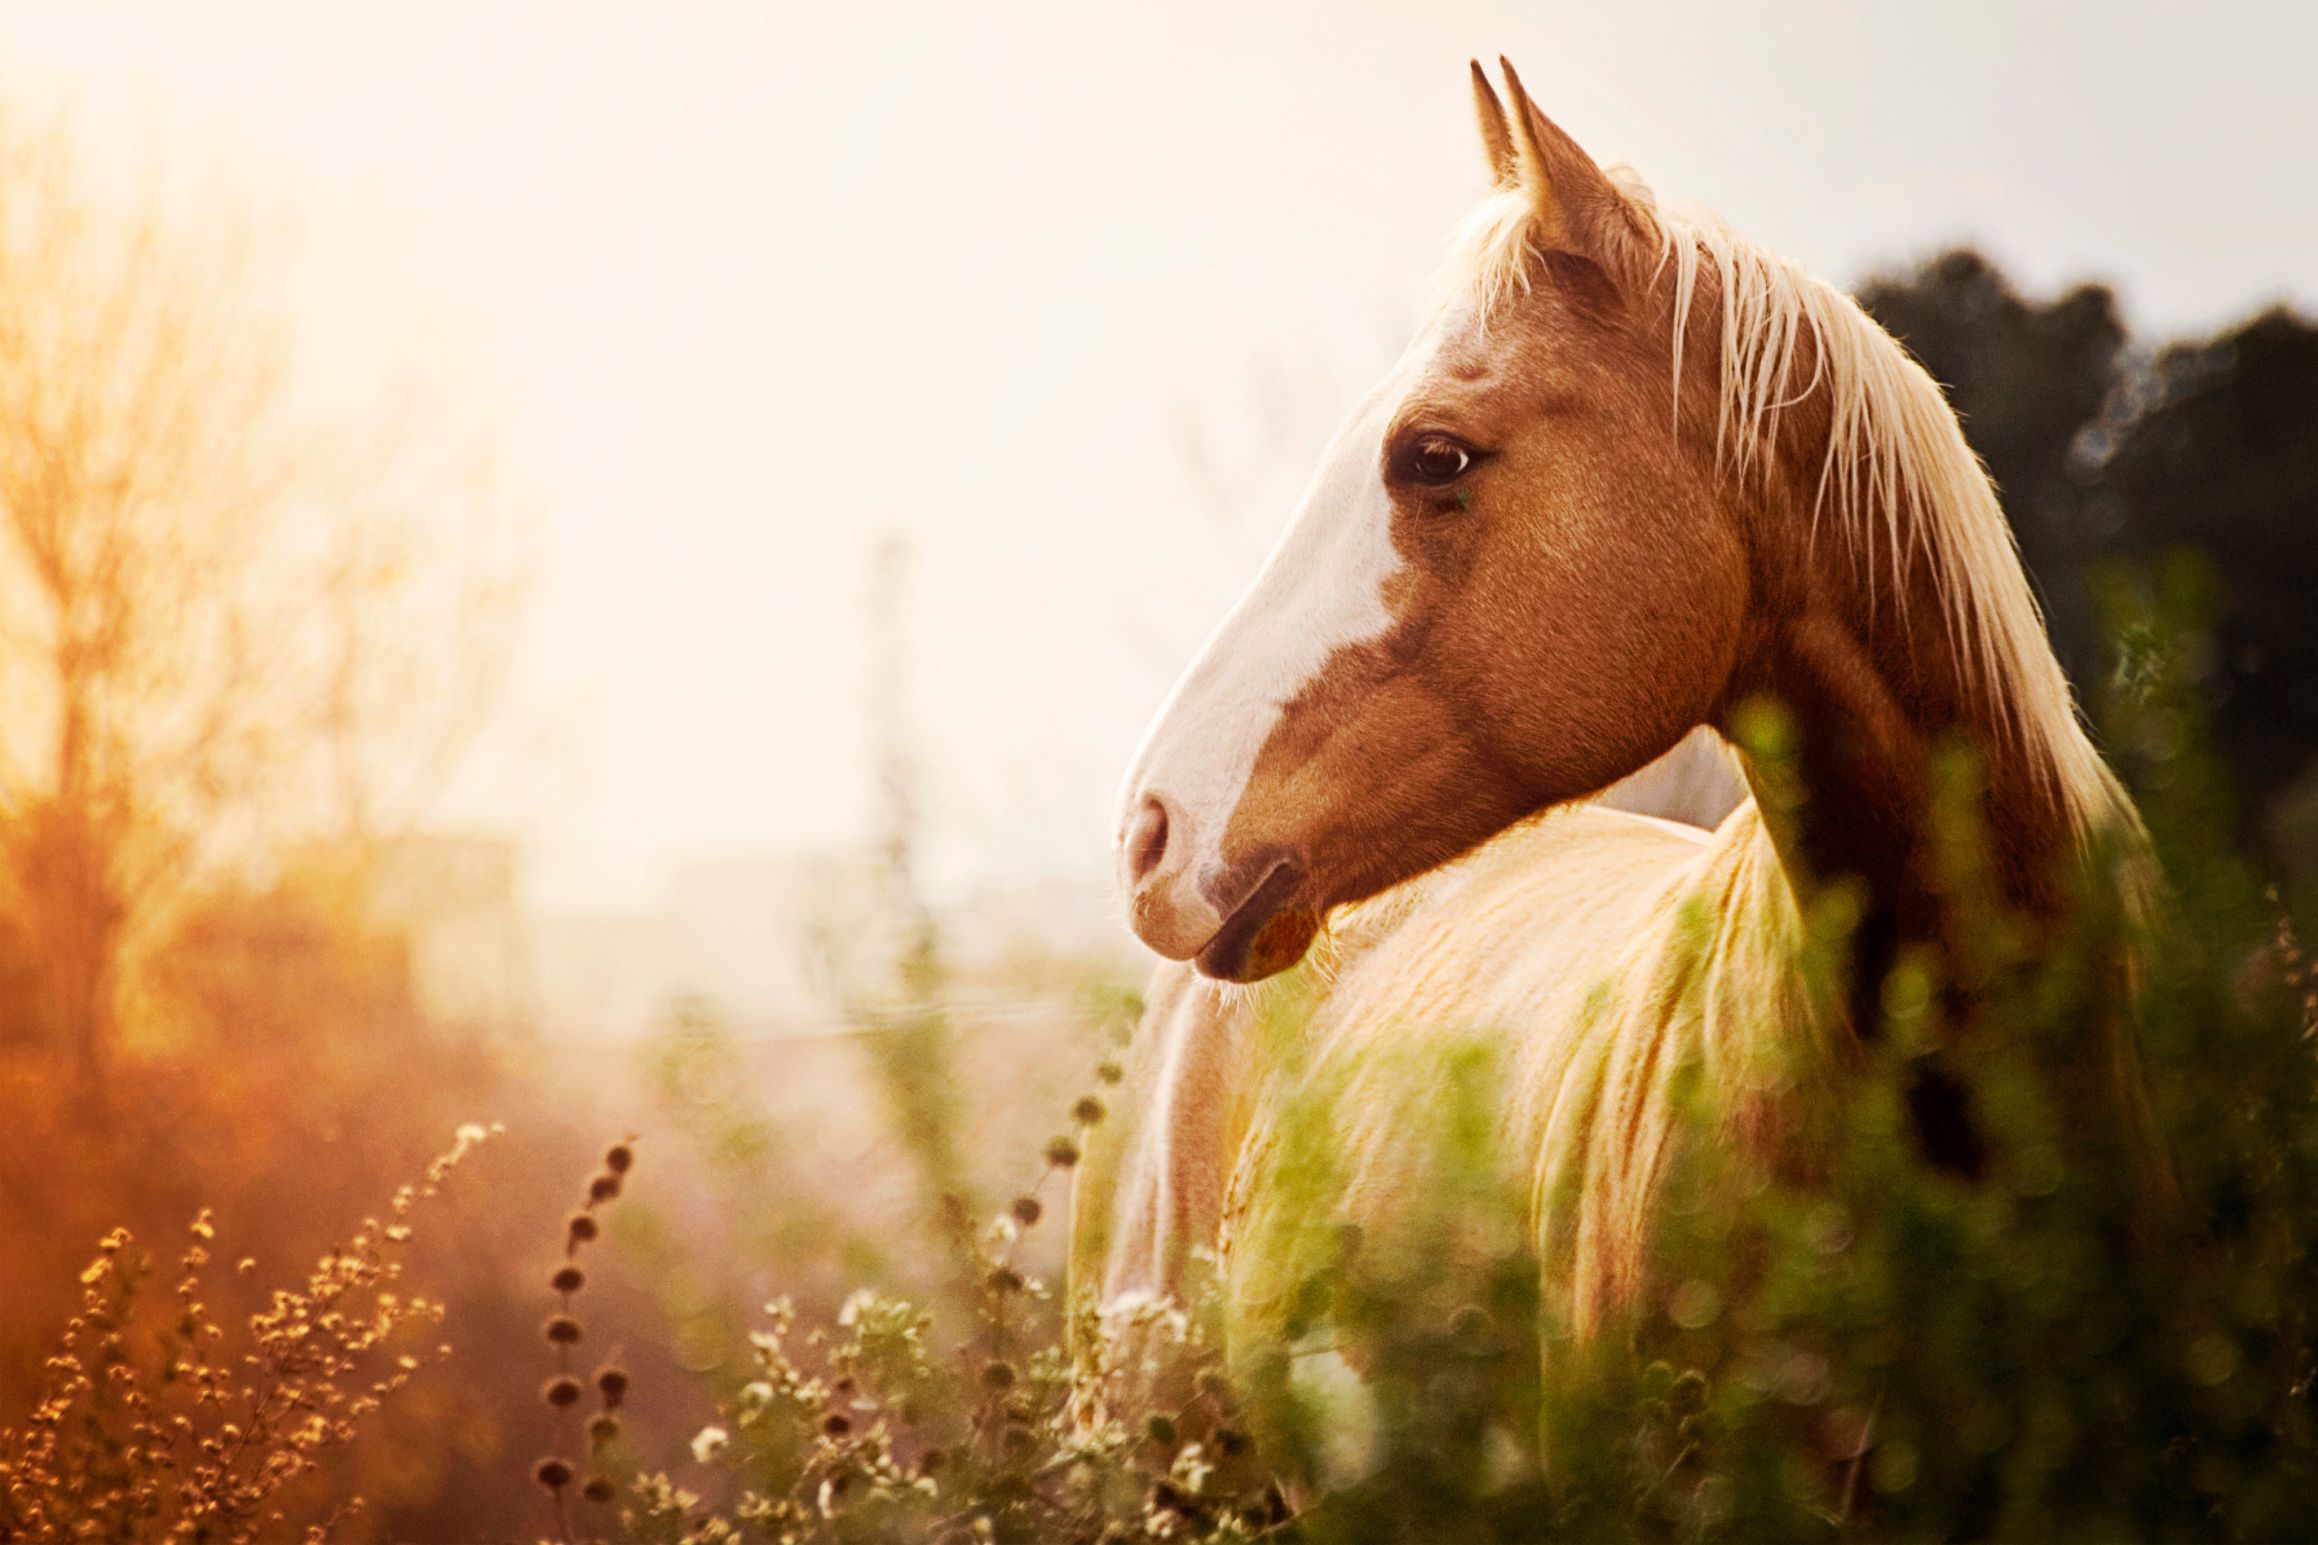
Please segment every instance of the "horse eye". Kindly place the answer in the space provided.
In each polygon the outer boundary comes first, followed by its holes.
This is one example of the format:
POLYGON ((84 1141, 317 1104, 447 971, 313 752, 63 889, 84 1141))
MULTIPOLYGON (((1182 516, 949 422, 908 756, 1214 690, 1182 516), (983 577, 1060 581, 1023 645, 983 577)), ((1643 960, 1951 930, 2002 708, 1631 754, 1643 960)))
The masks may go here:
POLYGON ((1410 449, 1406 463, 1407 474, 1416 481, 1437 486, 1453 483, 1471 467, 1474 458, 1464 446, 1446 436, 1430 435, 1417 440, 1410 449))

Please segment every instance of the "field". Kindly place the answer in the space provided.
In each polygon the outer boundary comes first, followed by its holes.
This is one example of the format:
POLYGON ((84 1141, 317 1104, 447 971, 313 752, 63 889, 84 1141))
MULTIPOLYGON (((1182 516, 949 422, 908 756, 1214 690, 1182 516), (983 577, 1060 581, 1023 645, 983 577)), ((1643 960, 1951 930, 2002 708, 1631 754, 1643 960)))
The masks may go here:
POLYGON ((2281 8, 1965 19, 1918 7, 1645 26, 1471 0, 1452 18, 1352 6, 1326 28, 1266 6, 845 13, 796 6, 408 8, 370 1, 214 23, 157 2, 1 17, 0 314, 0 1541, 753 1542, 2259 1540, 2318 1536, 2318 231, 2305 208, 2310 22, 2281 8), (1700 723, 1734 747, 1759 865, 1624 924, 1614 872, 1494 917, 1540 974, 1551 918, 1621 929, 1573 1014, 1359 1018, 1362 966, 1394 958, 1441 1003, 1485 975, 1454 950, 1391 957, 1440 873, 1549 827, 1700 723), (2090 821, 2023 747, 2086 742, 2131 797, 2090 821), (1168 1043, 1154 949, 1224 977, 1202 1037, 1168 1043), (1696 177, 1834 284, 1676 209, 1696 177), (1635 1056, 1548 1083, 1523 1049, 1596 1033, 1635 1056), (1464 66, 1464 30, 1534 49, 1536 79, 1464 66), (1664 207, 1606 159, 1620 137, 1664 164, 1664 207), (1446 279, 1409 294, 1461 218, 1446 279))

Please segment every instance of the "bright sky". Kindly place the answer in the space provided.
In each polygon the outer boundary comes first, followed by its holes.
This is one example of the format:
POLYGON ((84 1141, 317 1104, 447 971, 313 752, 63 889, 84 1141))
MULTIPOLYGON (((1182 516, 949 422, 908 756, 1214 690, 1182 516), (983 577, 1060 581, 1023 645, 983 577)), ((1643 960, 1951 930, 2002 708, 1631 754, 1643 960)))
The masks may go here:
POLYGON ((539 899, 560 906, 648 903, 674 860, 863 834, 872 805, 862 705, 862 592, 873 533, 897 526, 913 539, 916 709, 937 872, 947 879, 1101 869, 1112 782, 1170 679, 1253 571, 1337 415, 1397 352, 1446 230, 1482 189, 1462 70, 1469 54, 1510 53, 1545 106, 1588 147, 1840 280, 1957 238, 1978 238, 2032 285, 2108 277, 2146 327, 2211 327, 2279 295, 2318 301, 2317 7, 2297 5, 1385 3, 922 4, 276 3, 210 7, 78 3, 0 9, 0 55, 17 96, 74 102, 90 136, 302 212, 297 292, 321 375, 427 368, 456 406, 502 428, 509 479, 538 511, 532 604, 504 716, 460 778, 445 819, 521 831, 539 899))

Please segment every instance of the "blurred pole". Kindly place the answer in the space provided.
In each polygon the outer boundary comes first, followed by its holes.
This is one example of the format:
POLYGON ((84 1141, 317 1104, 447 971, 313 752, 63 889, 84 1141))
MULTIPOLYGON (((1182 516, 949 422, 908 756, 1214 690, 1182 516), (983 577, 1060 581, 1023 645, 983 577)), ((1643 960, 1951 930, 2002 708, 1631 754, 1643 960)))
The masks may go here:
POLYGON ((921 890, 919 867, 922 803, 919 791, 920 770, 912 731, 909 614, 911 555, 907 536, 890 526, 874 537, 865 600, 868 718, 871 758, 879 788, 878 844, 887 921, 895 944, 895 983, 905 1004, 928 1005, 938 992, 939 954, 935 922, 921 890))
POLYGON ((893 947, 893 971, 883 1010, 872 1015, 868 1044, 894 1113, 899 1135, 919 1163, 931 1203, 965 1188, 957 1156, 948 1026, 941 1005, 942 975, 937 925, 923 894, 920 873, 920 768, 914 745, 910 664, 911 560, 908 538, 891 526, 873 539, 865 598, 867 715, 872 766, 879 785, 878 837, 884 922, 893 947))

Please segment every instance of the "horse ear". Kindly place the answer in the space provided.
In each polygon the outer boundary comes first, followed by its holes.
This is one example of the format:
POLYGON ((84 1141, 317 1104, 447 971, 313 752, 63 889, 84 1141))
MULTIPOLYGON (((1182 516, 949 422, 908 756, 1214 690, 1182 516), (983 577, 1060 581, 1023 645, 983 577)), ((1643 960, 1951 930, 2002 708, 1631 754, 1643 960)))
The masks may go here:
POLYGON ((1521 173, 1506 112, 1478 59, 1470 61, 1471 76, 1477 119, 1494 186, 1502 191, 1519 183, 1521 173))
POLYGON ((1533 105, 1510 61, 1500 58, 1510 104, 1515 179, 1528 190, 1537 210, 1539 233, 1550 247, 1598 259, 1612 257, 1632 233, 1633 222, 1624 197, 1585 150, 1533 105))

